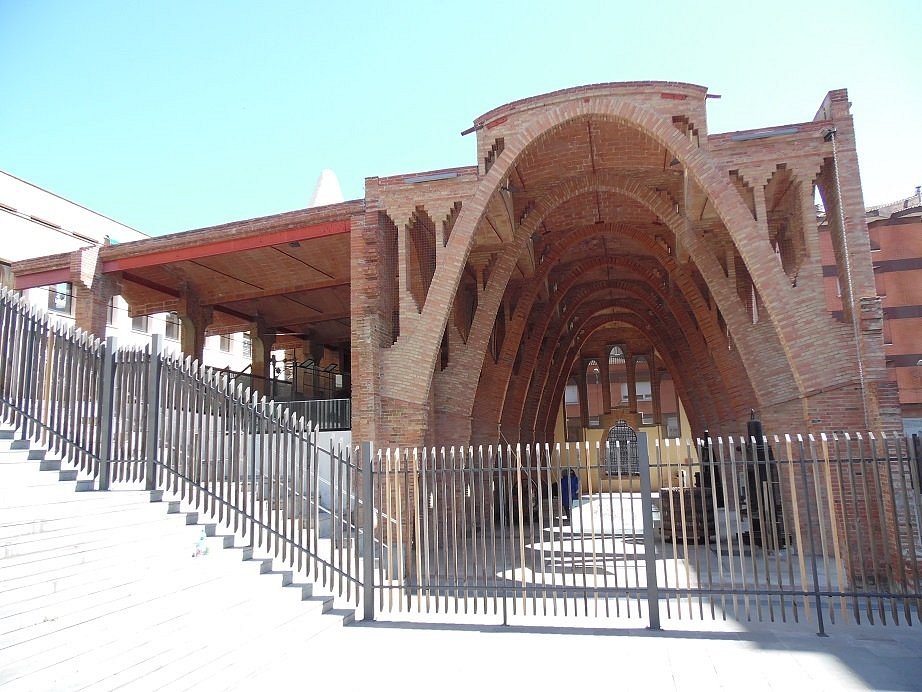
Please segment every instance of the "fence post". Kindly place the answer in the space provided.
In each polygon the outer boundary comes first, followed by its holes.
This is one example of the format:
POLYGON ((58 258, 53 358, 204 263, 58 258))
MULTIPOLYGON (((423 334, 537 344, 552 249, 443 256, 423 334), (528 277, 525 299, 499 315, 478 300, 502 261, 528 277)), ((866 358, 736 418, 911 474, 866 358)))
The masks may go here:
POLYGON ((360 444, 362 465, 362 533, 363 577, 363 619, 367 621, 375 620, 374 595, 374 519, 373 444, 370 440, 360 444))
MULTIPOLYGON (((649 629, 654 630, 661 630, 658 590, 655 555, 656 550, 653 526, 653 506, 650 470, 649 451, 646 447, 646 437, 638 435, 638 457, 640 477, 642 512, 644 555, 646 574, 649 629)), ((657 456, 660 449, 657 445, 657 456)), ((658 467, 660 462, 658 457, 657 461, 658 467)))
MULTIPOLYGON (((826 637, 821 598, 817 562, 817 558, 813 525, 812 507, 814 503, 806 497, 805 506, 807 517, 807 527, 811 557, 813 591, 818 627, 817 636, 826 637)), ((806 472, 805 447, 802 435, 798 433, 797 438, 799 450, 799 463, 805 495, 809 487, 806 472)), ((822 521, 819 516, 816 521, 822 521)))
POLYGON ((30 404, 32 396, 34 361, 34 346, 35 334, 34 325, 24 320, 25 324, 21 328, 25 336, 25 356, 20 366, 23 375, 20 387, 20 394, 19 401, 13 403, 19 407, 21 426, 21 439, 25 440, 30 438, 30 420, 33 410, 30 404))
POLYGON ((146 490, 151 491, 155 489, 156 483, 156 472, 160 439, 160 434, 158 422, 159 412, 159 388, 161 369, 162 339, 161 334, 153 334, 151 338, 150 358, 147 381, 146 449, 145 454, 146 461, 145 472, 146 490))
POLYGON ((100 392, 97 414, 99 423, 97 427, 98 433, 99 490, 104 491, 109 490, 110 476, 109 462, 111 457, 113 405, 114 401, 114 372, 116 345, 116 337, 110 336, 106 340, 103 352, 100 392))

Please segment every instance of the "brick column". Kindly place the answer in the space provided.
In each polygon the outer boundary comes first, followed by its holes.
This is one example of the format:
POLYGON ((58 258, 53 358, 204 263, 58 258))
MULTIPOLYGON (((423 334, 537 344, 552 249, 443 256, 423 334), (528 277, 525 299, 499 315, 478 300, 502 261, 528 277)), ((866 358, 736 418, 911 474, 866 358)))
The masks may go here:
POLYGON ((631 413, 638 413, 636 386, 636 365, 633 355, 625 352, 625 360, 628 394, 628 408, 631 413))
POLYGON ((212 321, 213 309, 201 305, 197 295, 190 288, 186 287, 181 292, 177 313, 181 322, 181 349, 184 356, 189 356, 201 362, 203 358, 203 354, 206 330, 212 321))
POLYGON ((602 392, 602 416, 606 415, 610 413, 612 409, 611 400, 609 362, 609 357, 610 349, 605 352, 604 357, 599 362, 602 392))
POLYGON ((577 374, 577 381, 579 401, 580 419, 582 428, 589 428, 588 392, 586 370, 586 364, 582 358, 578 360, 579 366, 579 370, 577 374))
POLYGON ((382 345, 390 345, 393 332, 392 320, 399 307, 393 303, 393 292, 388 288, 397 277, 387 269, 394 259, 388 256, 386 230, 380 222, 379 184, 377 178, 368 178, 365 182, 365 214, 352 217, 350 239, 351 283, 352 407, 352 438, 354 442, 367 441, 390 443, 384 437, 382 404, 380 392, 382 345))
POLYGON ((115 282, 101 273, 101 267, 98 260, 99 246, 90 246, 76 251, 71 254, 70 274, 73 291, 75 326, 104 340, 106 333, 107 316, 109 301, 116 292, 115 282))
POLYGON ((249 332, 252 341, 251 358, 251 372, 253 376, 253 388, 262 395, 273 396, 268 387, 268 379, 274 374, 270 372, 271 365, 271 353, 275 338, 274 334, 270 334, 264 320, 259 318, 251 326, 249 332))
POLYGON ((660 376, 655 364, 655 359, 652 352, 649 357, 649 363, 651 390, 653 409, 653 419, 654 424, 658 425, 662 423, 662 406, 660 388, 660 376))

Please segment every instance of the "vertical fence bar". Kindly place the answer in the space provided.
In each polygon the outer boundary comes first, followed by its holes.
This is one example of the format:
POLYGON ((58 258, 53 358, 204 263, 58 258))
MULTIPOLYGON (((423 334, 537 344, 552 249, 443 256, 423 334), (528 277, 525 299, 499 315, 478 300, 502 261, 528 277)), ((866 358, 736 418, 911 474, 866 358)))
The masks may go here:
MULTIPOLYGON (((811 561, 814 597, 818 626, 818 636, 826 637, 820 592, 816 550, 813 526, 813 518, 811 508, 811 503, 809 499, 805 504, 807 524, 806 529, 808 533, 811 561)), ((804 488, 808 488, 803 436, 797 435, 799 451, 799 461, 804 488)))
POLYGON ((370 621, 375 620, 374 595, 374 495, 373 454, 373 443, 369 441, 360 444, 362 468, 362 501, 363 505, 362 522, 363 578, 362 586, 363 600, 363 620, 370 621))
POLYGON ((649 623, 648 628, 652 630, 661 630, 659 600, 656 567, 655 542, 653 528, 653 509, 649 454, 638 454, 639 465, 644 546, 644 553, 647 587, 646 591, 649 623))
POLYGON ((150 491, 155 488, 156 480, 155 476, 157 465, 160 440, 158 419, 159 409, 159 397, 161 366, 162 338, 160 334, 153 334, 151 340, 150 360, 148 365, 147 390, 146 441, 145 456, 146 460, 145 477, 145 488, 150 491))
POLYGON ((103 362, 100 383, 100 393, 98 401, 97 415, 99 435, 98 440, 99 490, 105 491, 109 489, 111 447, 112 443, 112 425, 114 396, 114 371, 116 352, 116 337, 108 337, 103 352, 103 362))

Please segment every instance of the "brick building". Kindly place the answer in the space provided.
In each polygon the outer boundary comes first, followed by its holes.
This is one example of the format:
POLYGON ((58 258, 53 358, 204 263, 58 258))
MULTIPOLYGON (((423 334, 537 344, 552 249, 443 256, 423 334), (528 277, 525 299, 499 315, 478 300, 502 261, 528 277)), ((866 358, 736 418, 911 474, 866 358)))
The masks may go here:
MULTIPOLYGON (((898 385, 903 429, 908 433, 922 433, 922 279, 922 196, 918 187, 913 195, 892 203, 868 207, 866 215, 876 291, 882 300, 883 321, 882 326, 888 379, 898 385)), ((827 306, 837 320, 843 320, 842 293, 827 225, 821 216, 820 231, 826 281, 827 306)))
MULTIPOLYGON (((755 408, 770 432, 900 427, 898 386, 887 367, 881 299, 877 292, 847 93, 831 90, 814 115, 797 124, 712 135, 707 127, 707 88, 676 82, 634 82, 578 87, 509 103, 479 117, 465 134, 477 138, 475 165, 414 174, 367 178, 362 199, 99 249, 98 254, 70 253, 15 263, 17 287, 43 286, 75 267, 123 296, 135 315, 175 310, 187 328, 189 353, 199 353, 205 335, 250 330, 254 345, 254 369, 266 368, 268 348, 283 348, 352 370, 353 438, 405 444, 550 440, 562 433, 567 382, 587 393, 589 365, 598 364, 599 416, 630 415, 654 427, 680 426, 682 435, 739 431, 755 408), (818 193, 828 214, 818 225, 814 204, 818 193), (832 306, 828 286, 838 278, 841 296, 832 306)), ((103 318, 99 300, 88 302, 81 326, 95 330, 103 318)))

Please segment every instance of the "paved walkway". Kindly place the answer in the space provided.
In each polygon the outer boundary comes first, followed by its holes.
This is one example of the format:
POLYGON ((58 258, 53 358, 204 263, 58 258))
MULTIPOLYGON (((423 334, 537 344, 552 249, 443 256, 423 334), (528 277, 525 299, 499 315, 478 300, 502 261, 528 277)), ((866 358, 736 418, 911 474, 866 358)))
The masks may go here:
POLYGON ((431 623, 386 622, 356 623, 342 630, 331 630, 305 643, 303 662, 279 662, 277 670, 266 668, 236 682, 230 689, 283 689, 307 678, 313 690, 324 687, 337 690, 434 690, 438 692, 488 690, 741 690, 810 690, 922 690, 922 627, 838 628, 827 638, 819 638, 812 630, 783 627, 744 629, 732 623, 707 623, 707 630, 675 629, 655 633, 633 626, 613 628, 477 624, 431 623))
POLYGON ((539 620, 512 614, 506 627, 499 615, 444 615, 380 615, 378 621, 341 628, 342 617, 321 614, 328 599, 307 597, 301 586, 281 586, 292 577, 263 575, 263 564, 223 550, 225 538, 201 538, 201 527, 173 521, 140 492, 78 493, 58 480, 56 465, 24 451, 0 450, 0 690, 267 690, 280 689, 481 691, 486 690, 810 690, 922 690, 922 626, 829 626, 830 637, 818 638, 811 624, 746 624, 729 621, 664 620, 664 632, 647 631, 640 620, 543 617, 539 620))

